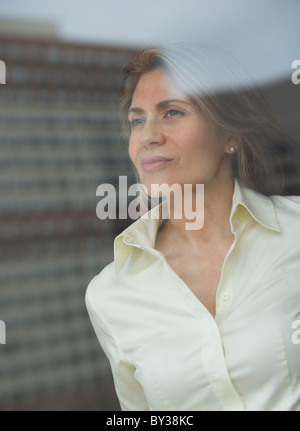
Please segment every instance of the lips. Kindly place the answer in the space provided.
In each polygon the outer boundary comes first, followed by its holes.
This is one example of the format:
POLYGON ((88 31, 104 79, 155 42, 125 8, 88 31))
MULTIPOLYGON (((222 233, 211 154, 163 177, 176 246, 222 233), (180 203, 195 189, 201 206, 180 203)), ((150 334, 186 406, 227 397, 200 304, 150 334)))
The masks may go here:
POLYGON ((151 156, 143 158, 141 162, 143 170, 145 171, 149 171, 161 168, 162 167, 163 167, 172 161, 173 159, 162 156, 157 155, 155 156, 151 156))

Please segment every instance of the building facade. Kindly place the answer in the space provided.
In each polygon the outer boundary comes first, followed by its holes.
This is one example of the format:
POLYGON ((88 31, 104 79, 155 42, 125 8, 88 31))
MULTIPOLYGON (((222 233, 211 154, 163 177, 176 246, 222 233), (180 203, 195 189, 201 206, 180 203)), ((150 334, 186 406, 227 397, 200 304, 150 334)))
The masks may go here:
POLYGON ((2 35, 0 39, 0 58, 6 64, 6 84, 0 86, 0 196, 0 257, 1 261, 0 284, 0 319, 6 324, 6 344, 0 346, 0 410, 111 410, 119 408, 113 387, 109 365, 96 339, 85 308, 84 297, 87 284, 113 257, 113 238, 124 226, 116 220, 98 220, 95 208, 99 199, 96 195, 97 186, 104 183, 117 184, 119 175, 125 175, 134 180, 126 149, 120 138, 120 129, 117 106, 121 72, 122 68, 132 53, 130 49, 65 42, 57 38, 45 38, 2 35))

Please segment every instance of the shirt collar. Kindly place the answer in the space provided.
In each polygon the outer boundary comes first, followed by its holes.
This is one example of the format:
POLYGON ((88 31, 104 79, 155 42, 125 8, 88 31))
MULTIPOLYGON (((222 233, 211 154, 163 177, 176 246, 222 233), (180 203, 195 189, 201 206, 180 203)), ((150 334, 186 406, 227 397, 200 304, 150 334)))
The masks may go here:
POLYGON ((260 224, 264 227, 277 232, 280 232, 280 226, 279 226, 273 202, 271 197, 266 196, 244 186, 237 180, 235 180, 235 184, 233 198, 232 208, 230 218, 233 229, 236 224, 235 220, 238 220, 241 207, 245 208, 250 215, 260 224))
POLYGON ((132 224, 116 237, 114 243, 114 253, 115 259, 114 261, 116 274, 118 274, 129 255, 133 246, 145 249, 154 249, 155 245, 156 235, 159 228, 163 221, 160 216, 162 203, 153 208, 132 224))
MULTIPOLYGON (((273 231, 280 232, 280 228, 278 223, 274 206, 271 198, 261 194, 244 186, 236 179, 235 181, 233 198, 230 219, 231 227, 233 232, 237 231, 242 222, 245 217, 245 213, 249 215, 260 224, 264 227, 273 231)), ((115 273, 118 274, 130 254, 132 247, 137 247, 150 250, 154 249, 156 236, 158 230, 163 221, 160 216, 161 208, 161 204, 155 207, 133 223, 115 238, 114 245, 114 257, 115 273)))

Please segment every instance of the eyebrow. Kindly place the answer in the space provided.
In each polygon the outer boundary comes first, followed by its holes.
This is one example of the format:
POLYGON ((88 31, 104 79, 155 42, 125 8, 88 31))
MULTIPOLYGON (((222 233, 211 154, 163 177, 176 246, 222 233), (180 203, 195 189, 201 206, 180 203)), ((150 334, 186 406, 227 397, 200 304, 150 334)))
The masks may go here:
MULTIPOLYGON (((179 103, 183 104, 190 105, 190 103, 185 101, 181 99, 169 99, 160 102, 156 104, 156 109, 160 110, 164 109, 173 103, 179 103)), ((128 115, 131 113, 136 113, 140 114, 146 112, 142 109, 137 107, 131 107, 128 111, 128 115)))

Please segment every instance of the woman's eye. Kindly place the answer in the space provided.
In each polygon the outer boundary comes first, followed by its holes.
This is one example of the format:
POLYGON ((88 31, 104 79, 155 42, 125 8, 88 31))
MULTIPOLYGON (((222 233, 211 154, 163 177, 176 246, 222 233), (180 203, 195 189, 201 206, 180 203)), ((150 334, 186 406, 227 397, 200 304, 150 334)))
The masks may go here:
POLYGON ((181 115, 182 113, 180 111, 173 109, 171 110, 169 110, 166 115, 169 118, 177 115, 181 115))
POLYGON ((134 119, 130 120, 129 121, 130 127, 133 128, 141 124, 143 124, 144 120, 139 118, 134 119))

